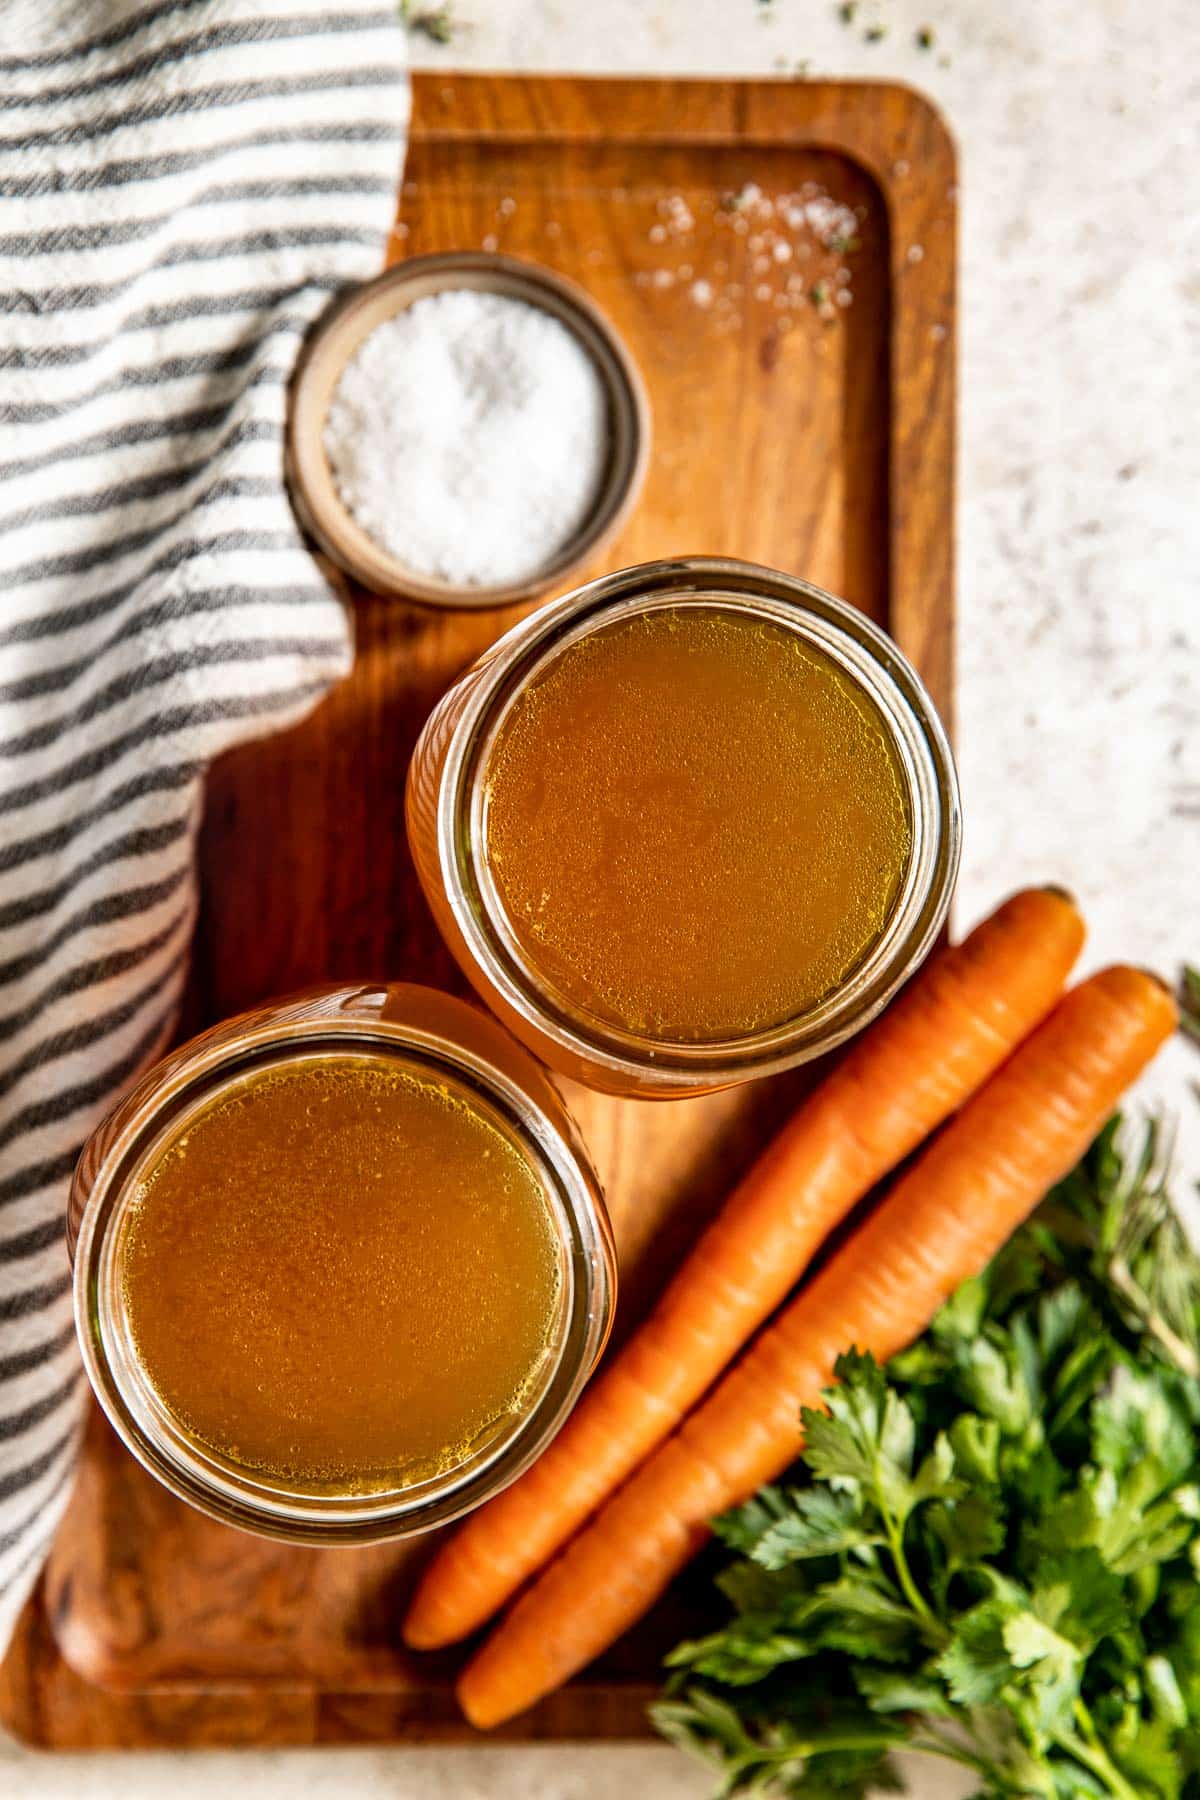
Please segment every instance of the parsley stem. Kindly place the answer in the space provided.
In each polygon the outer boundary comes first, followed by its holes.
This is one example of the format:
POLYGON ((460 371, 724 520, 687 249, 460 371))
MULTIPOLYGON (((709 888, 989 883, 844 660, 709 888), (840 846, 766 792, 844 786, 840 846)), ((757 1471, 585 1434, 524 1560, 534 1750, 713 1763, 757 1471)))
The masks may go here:
POLYGON ((1104 1748, 1087 1707, 1082 1699, 1075 1699, 1074 1716, 1082 1737, 1069 1733, 1055 1734, 1055 1741, 1070 1755, 1105 1783, 1114 1800, 1139 1800, 1138 1792, 1126 1779, 1112 1761, 1104 1748))
POLYGON ((794 1741, 771 1747, 757 1746, 753 1754, 735 1760, 748 1769, 770 1761, 780 1765, 828 1753, 869 1751, 881 1754, 899 1749, 941 1758, 969 1768, 975 1773, 996 1781, 1000 1778, 996 1766, 982 1756, 938 1738, 904 1740, 889 1732, 876 1735, 863 1732, 806 1741, 794 1741))
POLYGON ((894 1731, 877 1733, 859 1732, 812 1740, 792 1740, 773 1746, 758 1744, 744 1755, 731 1758, 731 1768, 752 1769, 770 1763, 784 1765, 791 1762, 807 1761, 813 1757, 830 1753, 851 1752, 870 1752, 881 1756, 894 1749, 907 1747, 894 1731))
POLYGON ((878 1504, 898 1581, 911 1609, 921 1622, 929 1638, 940 1645, 950 1642, 950 1634, 936 1616, 920 1591, 912 1574, 903 1546, 903 1530, 892 1517, 879 1493, 878 1504))
POLYGON ((873 1451, 874 1497, 883 1525, 897 1579, 910 1608, 921 1623, 929 1640, 941 1646, 950 1642, 950 1634, 936 1617, 918 1587, 912 1575, 903 1546, 903 1524, 895 1519, 887 1503, 879 1463, 878 1450, 873 1451))

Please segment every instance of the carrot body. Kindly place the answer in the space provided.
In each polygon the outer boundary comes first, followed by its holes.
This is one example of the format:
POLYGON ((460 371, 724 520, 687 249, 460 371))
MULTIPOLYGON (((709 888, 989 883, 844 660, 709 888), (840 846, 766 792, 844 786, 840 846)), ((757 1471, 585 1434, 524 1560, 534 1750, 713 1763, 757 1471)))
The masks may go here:
POLYGON ((601 1652, 648 1608, 708 1535, 708 1519, 780 1474, 800 1451, 799 1408, 817 1403, 839 1353, 852 1345, 885 1360, 915 1338, 962 1280, 980 1271, 1051 1185, 1073 1167, 1126 1088, 1174 1028, 1177 1014, 1168 991, 1150 975, 1118 966, 1078 986, 927 1149, 863 1225, 758 1340, 683 1426, 651 1457, 515 1606, 460 1677, 459 1700, 472 1723, 487 1727, 523 1710, 601 1652))
POLYGON ((1031 889, 1010 897, 957 947, 936 955, 880 1020, 860 1037, 750 1171, 672 1281, 652 1315, 594 1384, 552 1446, 526 1474, 467 1523, 433 1561, 410 1606, 403 1635, 416 1648, 435 1648, 469 1634, 501 1607, 671 1430, 787 1295, 832 1227, 877 1183, 972 1094, 1055 1004, 1082 943, 1085 928, 1073 901, 1057 889, 1031 889))

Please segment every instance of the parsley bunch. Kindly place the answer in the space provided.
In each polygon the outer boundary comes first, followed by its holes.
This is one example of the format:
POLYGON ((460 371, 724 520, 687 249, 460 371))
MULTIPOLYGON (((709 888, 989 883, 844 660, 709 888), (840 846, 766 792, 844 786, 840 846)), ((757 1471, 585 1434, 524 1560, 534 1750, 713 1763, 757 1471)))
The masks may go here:
POLYGON ((1165 1196, 1158 1131, 1150 1126, 1132 1155, 1123 1154, 1116 1120, 982 1276, 961 1286, 920 1341, 884 1369, 851 1349, 840 1361, 825 1412, 804 1411, 805 1452, 788 1485, 769 1489, 717 1522, 718 1537, 736 1554, 717 1581, 735 1611, 724 1628, 674 1651, 672 1683, 653 1713, 660 1732, 720 1765, 725 1795, 862 1796, 869 1790, 901 1791, 889 1754, 898 1747, 960 1762, 975 1773, 978 1796, 1200 1800, 1200 1267, 1165 1196))

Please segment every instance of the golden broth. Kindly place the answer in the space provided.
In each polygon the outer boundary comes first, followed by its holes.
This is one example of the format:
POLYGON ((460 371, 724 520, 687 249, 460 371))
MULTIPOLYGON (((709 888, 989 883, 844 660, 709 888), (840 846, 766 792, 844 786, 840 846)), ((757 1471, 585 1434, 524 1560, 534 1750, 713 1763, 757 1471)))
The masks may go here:
POLYGON ((186 1431, 220 1456, 277 1482, 353 1492, 411 1484, 455 1465, 521 1404, 547 1358, 562 1300, 557 1239, 541 1177, 503 1125, 463 1087, 416 1065, 366 1053, 311 1057, 248 1076, 182 1125, 155 1161, 135 1198, 123 1247, 123 1288, 129 1328, 141 1363, 162 1401, 186 1431))
POLYGON ((656 609, 602 626, 563 649, 516 698, 501 725, 485 770, 485 858, 512 936, 531 967, 574 1008, 640 1036, 673 1043, 721 1042, 761 1033, 803 1015, 846 980, 879 940, 897 901, 913 843, 898 752, 875 703, 834 660, 782 625, 714 604, 656 609))

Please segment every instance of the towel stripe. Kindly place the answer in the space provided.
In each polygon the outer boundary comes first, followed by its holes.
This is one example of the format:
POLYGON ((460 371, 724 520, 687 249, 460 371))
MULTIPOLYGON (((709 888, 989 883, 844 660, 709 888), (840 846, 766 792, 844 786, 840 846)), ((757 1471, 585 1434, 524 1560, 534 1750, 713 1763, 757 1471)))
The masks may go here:
MULTIPOLYGON (((232 413, 245 405, 245 395, 239 391, 220 407, 191 410, 162 420, 144 420, 72 440, 47 453, 0 462, 0 480, 21 474, 39 473, 62 463, 102 454, 109 450, 135 447, 177 436, 203 436, 215 428, 223 433, 232 413)), ((274 420, 250 420, 239 424, 229 436, 221 438, 221 447, 234 448, 241 444, 256 441, 279 443, 282 439, 282 425, 274 420)), ((256 380, 256 389, 261 391, 263 383, 256 380)), ((208 445, 210 452, 218 446, 208 445)))
POLYGON ((0 55, 0 72, 7 73, 19 70, 42 69, 94 54, 99 51, 116 47, 145 30, 177 15, 208 9, 211 0, 166 0, 165 4, 160 0, 155 4, 134 11, 123 25, 54 49, 26 55, 0 55))
MULTIPOLYGON (((15 758, 59 743, 62 737, 97 718, 124 701, 155 686, 178 682, 181 676, 202 669, 233 663, 245 664, 276 658, 315 658, 339 655, 344 641, 339 637, 235 640, 218 644, 197 645, 176 655, 147 662, 122 674, 73 711, 0 743, 0 755, 15 758)), ((0 928, 6 923, 6 908, 0 904, 0 928)))
POLYGON ((198 901, 193 862, 205 763, 225 748, 300 717, 349 662, 342 610, 304 549, 280 486, 285 390, 299 342, 336 291, 378 268, 391 222, 406 113, 402 37, 391 0, 78 0, 11 0, 0 12, 5 128, 0 147, 0 619, 0 1642, 11 1627, 67 1500, 85 1389, 74 1339, 64 1237, 65 1189, 84 1140, 102 1113, 171 1038, 198 901))
MULTIPOLYGON (((183 598, 171 596, 122 619, 116 630, 98 644, 93 654, 40 667, 36 673, 0 685, 0 700, 33 698, 59 692, 73 684, 81 675, 94 674, 104 660, 127 645, 128 641, 144 631, 155 631, 186 614, 224 611, 232 605, 257 604, 263 622, 274 622, 274 607, 290 615, 297 608, 326 604, 325 589, 317 586, 285 589, 239 585, 232 588, 198 589, 183 598)), ((0 846, 0 872, 5 866, 5 848, 0 846)))
MULTIPOLYGON (((73 1447, 78 1434, 78 1426, 72 1425, 68 1430, 60 1434, 46 1450, 32 1460, 0 1474, 0 1501, 5 1501, 17 1494, 22 1493, 42 1475, 59 1464, 67 1450, 73 1447)), ((14 1570, 7 1572, 7 1581, 10 1587, 15 1586, 19 1576, 28 1572, 30 1565, 40 1561, 50 1536, 48 1531, 43 1539, 39 1532, 39 1541, 29 1553, 18 1562, 14 1570)))
MULTIPOLYGON (((0 931, 27 924, 47 913, 56 911, 63 900, 68 898, 85 879, 116 862, 144 856, 178 842, 186 834, 188 821, 182 818, 154 828, 140 827, 124 836, 109 840, 89 857, 68 869, 63 877, 53 885, 0 906, 0 931)), ((7 1071, 0 1073, 0 1094, 3 1094, 7 1071)))
MULTIPOLYGON (((88 142, 133 127, 222 108, 237 107, 256 100, 292 98, 298 94, 327 94, 347 90, 394 87, 394 77, 387 69, 357 68, 286 78, 270 78, 215 85, 115 112, 80 124, 29 132, 13 137, 0 137, 0 149, 24 152, 41 148, 57 149, 88 142)), ((29 98, 6 96, 6 110, 16 110, 31 103, 29 98)))
POLYGON ((8 987, 43 966, 46 960, 81 933, 95 927, 128 922, 173 896, 191 873, 190 864, 178 865, 160 879, 107 895, 76 912, 51 934, 43 938, 40 950, 23 952, 0 963, 0 987, 8 987))
MULTIPOLYGON (((69 821, 21 838, 10 839, 0 850, 0 874, 51 855, 67 847, 92 826, 137 800, 149 795, 191 786, 204 765, 193 761, 173 766, 155 767, 120 786, 89 810, 75 814, 69 821)), ((3 1021, 0 1021, 0 1040, 3 1036, 3 1021)))
POLYGON ((65 1218, 57 1216, 16 1236, 0 1240, 0 1262, 18 1260, 55 1243, 65 1236, 65 1218))
POLYGON ((288 18, 256 19, 209 27, 185 37, 158 45, 150 52, 136 56, 132 61, 109 68, 100 74, 60 87, 50 87, 23 97, 28 105, 55 105, 109 90, 168 68, 171 64, 219 49, 237 45, 276 42, 289 38, 357 32, 377 24, 377 13, 325 13, 288 18))
MULTIPOLYGON (((220 553, 236 552, 240 554, 254 550, 274 551, 289 548, 291 535, 288 531, 241 530, 171 547, 138 575, 123 583, 80 602, 17 621, 0 632, 0 646, 31 642, 44 637, 58 635, 110 615, 115 605, 135 594, 142 580, 176 570, 183 564, 220 553)), ((155 538, 132 534, 142 548, 155 538)), ((105 552, 99 552, 96 560, 102 565, 109 559, 105 552)), ((167 521, 168 527, 179 523, 184 514, 167 521)), ((60 573, 75 573, 74 567, 60 573)), ((6 579, 15 580, 11 571, 6 579)))
MULTIPOLYGON (((0 1442, 16 1437, 61 1409, 67 1401, 75 1396, 83 1379, 83 1370, 75 1369, 53 1393, 33 1403, 21 1412, 0 1417, 0 1442)), ((4 1253, 0 1247, 0 1258, 4 1253)))
POLYGON ((191 921, 191 907, 184 907, 173 914, 166 925, 139 942, 71 969, 50 983, 17 1010, 0 1019, 0 1041, 8 1041, 41 1016, 53 1002, 106 984, 142 965, 175 939, 191 921))
MULTIPOLYGON (((75 1335, 73 1322, 68 1322, 51 1337, 0 1359, 0 1382, 8 1382, 42 1368, 68 1352, 75 1351, 75 1335)), ((7 1529, 4 1535, 7 1541, 9 1534, 7 1529)))
MULTIPOLYGON (((181 948, 152 980, 132 995, 107 1010, 94 1015, 84 1022, 43 1040, 6 1068, 0 1082, 0 1097, 8 1094, 32 1071, 42 1069, 52 1062, 91 1047, 134 1018, 150 1000, 157 997, 168 982, 182 971, 186 952, 181 948)), ((50 1229, 57 1230, 56 1221, 49 1221, 50 1229)), ((40 1227, 24 1236, 33 1236, 40 1227)), ((0 1246, 0 1257, 6 1253, 0 1246)))
MULTIPOLYGON (((108 162, 75 169, 14 177, 6 189, 10 197, 33 198, 98 190, 163 179, 200 168, 210 168, 215 152, 207 150, 172 151, 153 157, 116 158, 108 162)), ((283 146, 290 150, 294 145, 391 145, 395 135, 388 126, 345 122, 334 125, 298 126, 288 132, 268 127, 227 139, 218 154, 283 146)))

